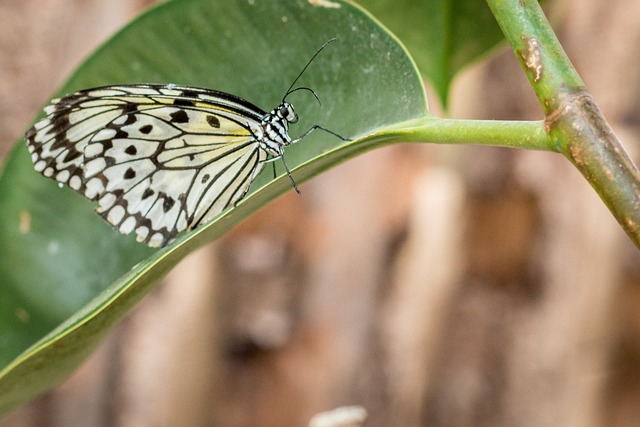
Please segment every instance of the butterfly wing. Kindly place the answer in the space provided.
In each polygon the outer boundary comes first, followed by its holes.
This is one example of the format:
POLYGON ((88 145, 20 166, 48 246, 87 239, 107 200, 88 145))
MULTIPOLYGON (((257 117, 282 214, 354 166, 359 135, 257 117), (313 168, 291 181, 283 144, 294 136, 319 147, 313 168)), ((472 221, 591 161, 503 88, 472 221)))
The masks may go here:
POLYGON ((135 231, 139 239, 152 246, 164 246, 181 231, 191 229, 213 217, 242 198, 268 158, 268 153, 259 147, 263 130, 260 122, 265 113, 250 103, 232 95, 211 90, 170 85, 123 85, 86 90, 55 100, 45 109, 46 117, 37 123, 26 135, 27 144, 36 170, 99 202, 97 211, 118 230, 125 234, 135 231))

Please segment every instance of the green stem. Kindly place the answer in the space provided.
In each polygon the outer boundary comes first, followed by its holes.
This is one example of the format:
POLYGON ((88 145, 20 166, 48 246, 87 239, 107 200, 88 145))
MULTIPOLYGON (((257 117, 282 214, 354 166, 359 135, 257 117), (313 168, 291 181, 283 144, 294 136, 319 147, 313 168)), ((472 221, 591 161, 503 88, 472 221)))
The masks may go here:
POLYGON ((537 150, 554 151, 555 147, 550 144, 548 136, 545 131, 543 121, 514 121, 480 120, 447 119, 430 116, 405 123, 384 132, 383 135, 392 136, 396 142, 428 142, 442 144, 472 144, 537 150))
POLYGON ((626 153, 614 134, 562 48, 536 0, 486 0, 527 75, 545 114, 545 128, 552 144, 572 162, 595 189, 634 243, 640 247, 640 172, 626 153))
MULTIPOLYGON (((555 146, 551 144, 544 127, 544 121, 512 121, 445 119, 432 116, 426 116, 421 118, 399 123, 392 127, 384 128, 365 137, 340 146, 312 160, 313 167, 300 167, 295 169, 296 179, 301 182, 341 162, 374 148, 396 143, 412 142, 417 143, 460 144, 468 144, 550 151, 555 151, 555 146)), ((282 176, 277 183, 272 181, 269 185, 279 185, 278 191, 283 192, 291 188, 286 176, 282 176)))

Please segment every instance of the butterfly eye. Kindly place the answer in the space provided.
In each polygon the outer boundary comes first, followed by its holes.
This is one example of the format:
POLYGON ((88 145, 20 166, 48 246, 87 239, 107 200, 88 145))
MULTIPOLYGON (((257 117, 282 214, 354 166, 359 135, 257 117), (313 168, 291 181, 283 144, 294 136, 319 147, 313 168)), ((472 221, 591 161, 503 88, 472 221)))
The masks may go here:
POLYGON ((294 110, 292 105, 286 102, 282 104, 281 104, 279 108, 279 115, 286 120, 291 123, 293 123, 297 122, 298 118, 298 117, 294 110))

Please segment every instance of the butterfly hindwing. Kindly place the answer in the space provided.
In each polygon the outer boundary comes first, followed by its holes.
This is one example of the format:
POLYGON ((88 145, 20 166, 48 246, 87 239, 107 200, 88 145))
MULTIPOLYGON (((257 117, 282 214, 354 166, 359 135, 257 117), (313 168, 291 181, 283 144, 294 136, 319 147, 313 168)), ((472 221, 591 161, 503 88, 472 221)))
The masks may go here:
POLYGON ((181 231, 193 228, 218 214, 243 196, 269 156, 259 145, 262 135, 261 119, 265 113, 242 99, 220 92, 203 89, 178 87, 174 85, 126 85, 85 90, 53 102, 45 111, 48 115, 27 132, 27 143, 36 170, 99 202, 98 212, 119 231, 126 234, 135 231, 139 239, 152 246, 164 246, 181 231))

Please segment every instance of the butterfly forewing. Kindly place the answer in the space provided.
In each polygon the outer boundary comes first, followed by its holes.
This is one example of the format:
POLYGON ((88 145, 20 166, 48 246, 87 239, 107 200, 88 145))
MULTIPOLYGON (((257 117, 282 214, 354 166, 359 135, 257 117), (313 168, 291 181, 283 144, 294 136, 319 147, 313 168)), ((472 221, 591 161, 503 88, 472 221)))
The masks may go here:
POLYGON ((183 230, 190 229, 210 219, 241 198, 270 155, 259 144, 263 137, 261 121, 267 113, 240 98, 217 91, 171 85, 125 85, 86 90, 55 100, 45 110, 47 115, 26 134, 27 143, 36 170, 99 202, 98 212, 122 233, 137 232, 138 239, 152 246, 164 246, 183 230))

